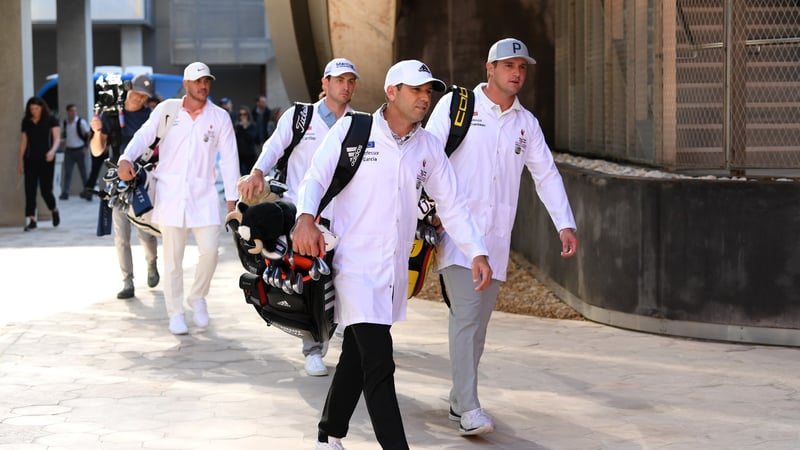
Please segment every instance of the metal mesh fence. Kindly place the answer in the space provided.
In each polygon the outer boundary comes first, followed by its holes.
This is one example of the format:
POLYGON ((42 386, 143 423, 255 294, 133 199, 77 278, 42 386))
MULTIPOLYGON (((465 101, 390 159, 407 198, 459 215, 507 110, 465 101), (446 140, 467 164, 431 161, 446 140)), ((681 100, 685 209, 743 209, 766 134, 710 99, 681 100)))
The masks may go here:
POLYGON ((565 28, 571 31, 557 34, 557 103, 566 102, 566 110, 558 115, 556 146, 578 153, 678 169, 724 169, 735 171, 757 168, 800 168, 800 2, 793 0, 612 0, 600 2, 588 1, 557 2, 556 29, 565 28))

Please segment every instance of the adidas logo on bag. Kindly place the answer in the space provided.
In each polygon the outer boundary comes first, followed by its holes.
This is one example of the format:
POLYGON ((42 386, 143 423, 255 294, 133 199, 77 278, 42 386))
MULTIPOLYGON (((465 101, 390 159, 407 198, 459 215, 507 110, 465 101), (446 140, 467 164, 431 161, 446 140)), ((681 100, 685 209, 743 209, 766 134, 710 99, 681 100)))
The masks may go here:
POLYGON ((358 160, 360 154, 363 148, 363 145, 359 145, 355 147, 347 147, 346 150, 351 163, 351 166, 355 166, 358 160))

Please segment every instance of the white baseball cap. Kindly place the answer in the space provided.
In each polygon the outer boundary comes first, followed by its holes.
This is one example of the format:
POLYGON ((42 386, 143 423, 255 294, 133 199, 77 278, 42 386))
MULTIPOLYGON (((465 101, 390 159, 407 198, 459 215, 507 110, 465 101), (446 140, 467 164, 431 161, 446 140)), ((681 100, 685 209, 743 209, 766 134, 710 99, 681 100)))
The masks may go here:
POLYGON ((413 86, 419 86, 431 82, 433 83, 433 89, 442 93, 446 88, 445 83, 437 78, 434 78, 428 66, 417 60, 405 60, 397 63, 390 68, 387 73, 384 85, 384 92, 390 86, 402 84, 413 86))
POLYGON ((345 73, 350 73, 354 74, 355 78, 359 80, 359 76, 354 64, 346 58, 336 58, 328 62, 326 66, 324 71, 323 78, 330 76, 337 76, 341 75, 345 73))
POLYGON ((511 38, 507 38, 495 42, 491 47, 488 54, 487 62, 490 63, 497 61, 518 57, 525 59, 529 64, 536 64, 536 61, 529 54, 527 46, 524 43, 517 39, 511 38))
POLYGON ((205 63, 199 62, 193 62, 187 66, 184 70, 184 74, 183 79, 189 81, 193 81, 199 79, 203 77, 208 77, 213 80, 217 79, 211 73, 209 67, 205 63))

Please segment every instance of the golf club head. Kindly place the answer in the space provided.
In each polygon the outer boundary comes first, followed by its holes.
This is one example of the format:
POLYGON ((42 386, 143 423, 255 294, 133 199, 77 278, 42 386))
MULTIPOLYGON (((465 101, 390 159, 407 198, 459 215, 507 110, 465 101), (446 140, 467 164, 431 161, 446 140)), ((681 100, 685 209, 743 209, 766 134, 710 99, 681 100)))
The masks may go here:
POLYGON ((321 275, 326 275, 324 276, 330 275, 331 271, 329 267, 324 261, 322 258, 317 257, 316 260, 317 260, 317 264, 318 270, 321 275))
POLYGON ((418 219, 422 220, 429 216, 433 214, 435 210, 435 202, 426 195, 422 195, 418 203, 418 219))
POLYGON ((281 267, 276 267, 276 268, 273 273, 272 286, 277 288, 281 288, 283 271, 279 268, 281 267))
POLYGON ((292 284, 292 288, 296 294, 301 295, 303 292, 304 285, 303 281, 303 277, 301 273, 297 273, 296 272, 294 281, 292 284))
POLYGON ((439 238, 438 234, 433 227, 427 226, 427 241, 429 244, 434 246, 438 244, 439 240, 439 238))
POLYGON ((269 285, 270 284, 273 267, 274 266, 268 265, 265 269, 262 275, 262 278, 265 283, 269 285))
POLYGON ((293 285, 294 272, 291 269, 289 272, 285 273, 285 277, 282 281, 282 290, 287 294, 294 294, 293 285))
POLYGON ((339 239, 337 235, 333 234, 328 228, 323 225, 316 223, 317 228, 322 232, 325 243, 325 251, 328 252, 335 248, 338 243, 339 239))
POLYGON ((284 192, 288 191, 288 187, 286 184, 279 181, 275 179, 269 179, 268 182, 270 192, 282 196, 284 192))
POLYGON ((287 239, 285 235, 280 235, 274 242, 272 246, 272 250, 268 250, 265 248, 262 252, 262 254, 265 258, 276 261, 283 259, 289 249, 287 239))
POLYGON ((320 279, 321 275, 319 269, 318 263, 317 262, 317 258, 314 258, 314 259, 309 270, 309 276, 310 276, 312 280, 316 281, 320 279))
POLYGON ((104 173, 103 179, 106 183, 110 183, 118 179, 118 175, 117 170, 116 168, 109 168, 106 173, 105 175, 104 173))

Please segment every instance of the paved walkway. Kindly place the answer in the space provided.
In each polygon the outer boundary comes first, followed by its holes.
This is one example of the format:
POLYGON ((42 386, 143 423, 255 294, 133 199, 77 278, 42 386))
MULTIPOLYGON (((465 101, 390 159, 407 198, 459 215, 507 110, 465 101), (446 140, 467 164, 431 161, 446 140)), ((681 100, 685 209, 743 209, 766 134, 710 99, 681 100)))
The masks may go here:
MULTIPOLYGON (((74 196, 60 204, 63 224, 55 230, 45 221, 34 232, 22 233, 22 227, 0 228, 0 271, 4 289, 0 306, 0 449, 313 449, 317 422, 330 379, 305 375, 299 340, 266 325, 245 302, 236 284, 242 269, 226 234, 209 302, 212 325, 204 332, 190 327, 190 335, 177 337, 168 333, 161 288, 146 288, 144 256, 140 246, 133 247, 137 271, 135 300, 121 301, 114 298, 121 285, 111 237, 97 238, 94 234, 97 202, 88 203, 74 196)), ((480 392, 483 404, 496 418, 497 431, 484 437, 466 439, 457 435, 455 423, 447 420, 448 362, 445 306, 436 302, 412 301, 408 320, 394 327, 397 390, 412 449, 788 449, 800 446, 800 349, 686 340, 636 333, 587 322, 561 321, 495 313, 481 370, 480 392)), ((345 443, 350 450, 378 448, 362 401, 355 414, 345 443)), ((325 361, 332 369, 337 359, 339 341, 334 341, 325 361)), ((190 247, 186 260, 193 261, 197 251, 190 247)))

